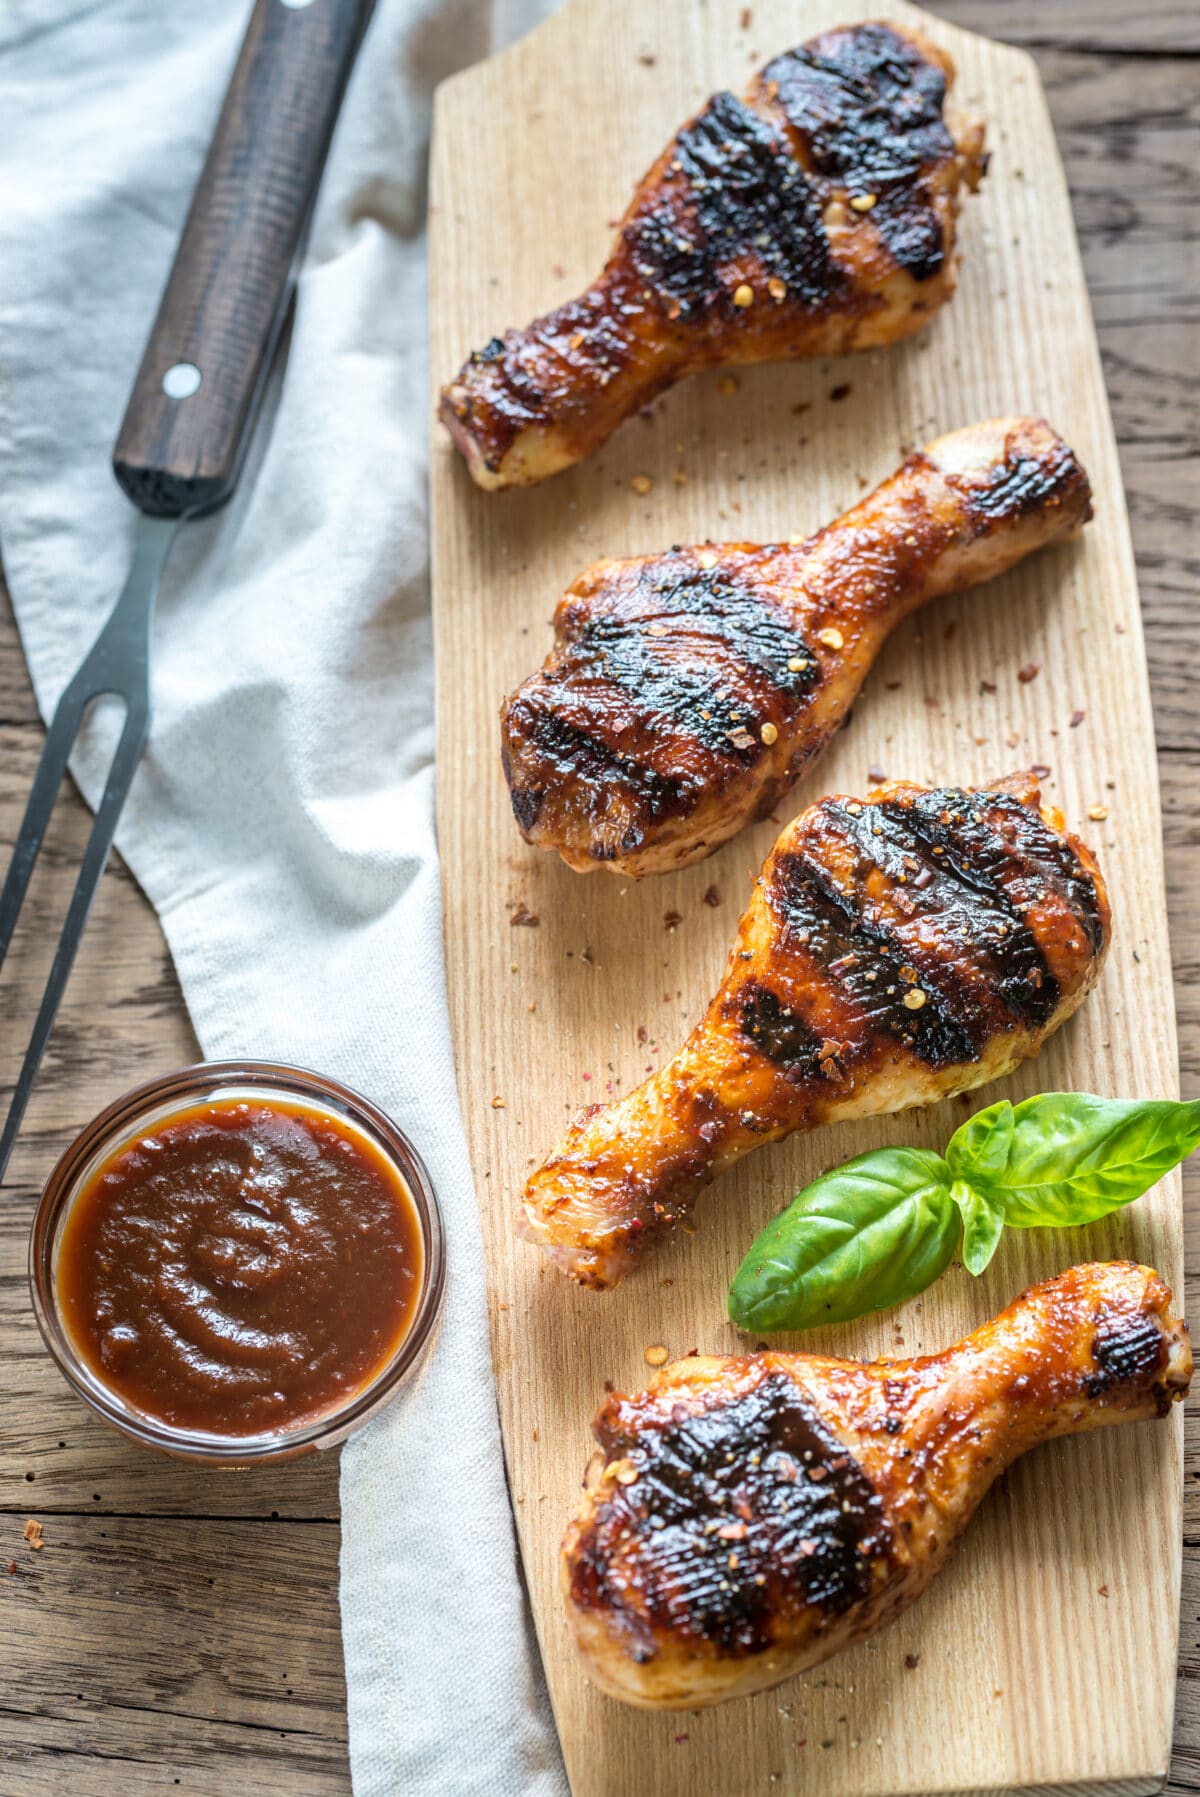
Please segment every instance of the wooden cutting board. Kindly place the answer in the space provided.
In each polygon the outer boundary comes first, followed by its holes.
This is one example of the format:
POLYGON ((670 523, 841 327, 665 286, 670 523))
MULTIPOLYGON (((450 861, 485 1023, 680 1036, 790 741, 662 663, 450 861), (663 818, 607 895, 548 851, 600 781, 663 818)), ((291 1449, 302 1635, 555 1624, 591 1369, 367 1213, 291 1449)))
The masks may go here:
MULTIPOLYGON (((1116 451, 1064 178, 1036 71, 1029 58, 887 0, 870 13, 919 24, 956 57, 962 96, 986 113, 993 166, 964 216, 962 288, 926 334, 886 353, 740 372, 734 392, 709 375, 674 390, 582 467, 526 493, 480 494, 436 429, 432 473, 440 831, 449 986, 461 1095, 483 1220, 500 1410, 526 1574, 566 1761, 576 1797, 794 1792, 840 1797, 1039 1790, 1154 1792, 1168 1767, 1178 1612, 1181 1417, 1054 1444, 1022 1461, 985 1504, 950 1567, 912 1613, 861 1647, 767 1694, 691 1715, 635 1713, 590 1689, 575 1662, 557 1589, 557 1547, 590 1449, 589 1422, 608 1381, 626 1390, 645 1383, 647 1345, 720 1354, 746 1347, 723 1316, 727 1283, 758 1227, 825 1165, 891 1140, 942 1148, 965 1105, 828 1131, 760 1151, 708 1194, 695 1239, 681 1238, 611 1295, 580 1293, 510 1231, 523 1180, 578 1105, 627 1089, 675 1048, 721 976, 732 931, 777 825, 758 826, 691 871, 638 884, 603 873, 584 878, 520 842, 499 767, 497 713, 503 695, 543 659, 556 596, 589 560, 713 537, 772 540, 821 526, 897 465, 906 446, 1001 412, 1042 411, 1077 449, 1093 476, 1097 516, 1081 544, 1041 556, 989 588, 941 603, 897 633, 837 744, 780 816, 828 791, 864 792, 870 766, 930 782, 979 783, 1021 765, 1049 764, 1045 789, 1099 852, 1114 902, 1114 941, 1100 989, 1039 1059, 985 1097, 1071 1087, 1118 1095, 1178 1095, 1153 733, 1135 579, 1116 451)), ((439 89, 431 186, 431 358, 435 386, 492 334, 570 297, 597 272, 633 186, 675 128, 717 87, 740 88, 770 54, 863 12, 850 0, 570 0, 529 39, 439 89)), ((864 1356, 937 1350, 999 1308, 1026 1284, 1083 1258, 1132 1255, 1182 1282, 1180 1199, 1173 1177, 1121 1217, 1073 1234, 1013 1233, 978 1282, 956 1266, 925 1296, 894 1312, 787 1344, 864 1356)))

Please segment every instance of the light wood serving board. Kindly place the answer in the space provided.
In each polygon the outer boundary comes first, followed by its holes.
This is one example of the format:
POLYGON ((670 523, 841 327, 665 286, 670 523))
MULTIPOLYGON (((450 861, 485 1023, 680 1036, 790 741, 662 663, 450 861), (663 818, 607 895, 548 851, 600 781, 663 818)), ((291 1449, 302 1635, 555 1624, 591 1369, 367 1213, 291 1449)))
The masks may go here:
MULTIPOLYGON (((1114 901, 1114 942, 1100 988, 1037 1062, 979 1099, 1072 1087, 1116 1095, 1177 1095, 1177 1063, 1153 734, 1134 570, 1115 446, 1062 167, 1031 59, 887 0, 870 13, 920 23, 958 62, 961 95, 986 113, 993 164, 980 194, 965 206, 961 291, 925 334, 886 353, 741 372, 732 395, 708 375, 674 390, 582 467, 528 492, 481 494, 436 429, 432 477, 440 831, 448 972, 459 1081, 485 1233, 494 1357, 512 1492, 542 1654, 575 1797, 734 1797, 778 1791, 853 1797, 1038 1790, 1157 1791, 1169 1759, 1178 1609, 1181 1417, 1053 1444, 1024 1460, 986 1502, 950 1566, 912 1613, 859 1648, 764 1695, 690 1715, 637 1713, 591 1690, 574 1660, 557 1587, 557 1548, 591 1445, 588 1425, 609 1381, 626 1390, 646 1383, 645 1347, 719 1354, 746 1348, 723 1315, 728 1281, 758 1227, 824 1166, 890 1140, 941 1148, 967 1105, 831 1130, 761 1150, 709 1192, 699 1224, 610 1295, 579 1292, 510 1229, 526 1170, 551 1147, 575 1106, 627 1089, 675 1048, 720 979, 735 923, 778 826, 759 825, 689 872, 636 884, 604 872, 583 878, 520 842, 499 766, 497 712, 503 695, 543 659, 556 596, 589 560, 711 538, 774 540, 820 527, 895 467, 905 447, 974 420, 1017 411, 1043 412, 1080 453, 1094 480, 1096 517, 1080 545, 1042 555, 993 586, 932 607, 894 638, 840 739, 780 816, 828 791, 864 792, 870 766, 931 782, 979 783, 1022 765, 1049 763, 1045 788, 1100 855, 1114 901), (518 905, 539 924, 513 925, 518 905)), ((740 89, 768 55, 864 12, 848 0, 577 0, 572 0, 527 40, 439 89, 431 187, 431 358, 435 386, 492 335, 574 295, 598 270, 633 186, 675 128, 717 87, 740 89)), ((1172 1178, 1123 1216, 1071 1235, 1014 1231, 981 1281, 955 1267, 922 1298, 892 1313, 784 1344, 869 1356, 941 1349, 1037 1279, 1084 1258, 1133 1255, 1181 1286, 1181 1202, 1172 1178)))

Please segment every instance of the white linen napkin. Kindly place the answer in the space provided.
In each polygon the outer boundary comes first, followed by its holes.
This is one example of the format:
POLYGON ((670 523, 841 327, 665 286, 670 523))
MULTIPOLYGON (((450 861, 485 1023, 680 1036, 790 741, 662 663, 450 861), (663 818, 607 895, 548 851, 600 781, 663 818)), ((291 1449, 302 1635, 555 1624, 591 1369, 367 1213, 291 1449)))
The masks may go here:
MULTIPOLYGON (((432 86, 550 8, 540 0, 381 0, 349 91, 328 167, 286 356, 237 496, 224 512, 181 531, 165 574, 155 638, 155 727, 117 836, 120 850, 160 915, 205 1056, 257 1055, 308 1064, 346 1080, 396 1116, 427 1160, 444 1209, 449 1283, 440 1333, 418 1384, 343 1450, 341 1591, 354 1787, 358 1797, 558 1796, 566 1787, 519 1580, 492 1385, 479 1228, 457 1103, 445 1005, 433 805, 431 648, 427 603, 424 184, 432 86)), ((129 564, 134 517, 109 474, 109 453, 249 10, 246 0, 183 7, 158 0, 8 0, 0 21, 0 548, 40 706, 48 715, 115 597, 129 564)), ((77 759, 80 783, 94 803, 112 736, 102 716, 77 759)))

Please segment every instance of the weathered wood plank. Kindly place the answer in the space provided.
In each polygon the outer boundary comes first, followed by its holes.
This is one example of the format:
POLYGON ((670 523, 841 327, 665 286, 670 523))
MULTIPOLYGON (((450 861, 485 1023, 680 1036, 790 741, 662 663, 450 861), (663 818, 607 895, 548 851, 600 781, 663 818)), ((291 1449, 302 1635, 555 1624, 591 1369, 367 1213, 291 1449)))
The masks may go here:
POLYGON ((1147 54, 1186 54, 1200 49, 1200 22, 1192 0, 1148 0, 1133 13, 1124 0, 935 0, 929 9, 963 27, 1000 40, 1039 50, 1069 44, 1085 51, 1113 53, 1125 61, 1147 54))
POLYGON ((154 1518, 45 1517, 45 1547, 35 1554, 24 1541, 20 1515, 0 1516, 0 1596, 5 1618, 3 1694, 0 1708, 0 1788, 16 1797, 127 1797, 182 1789, 191 1797, 324 1797, 349 1790, 336 1592, 338 1529, 332 1524, 205 1525, 154 1518))

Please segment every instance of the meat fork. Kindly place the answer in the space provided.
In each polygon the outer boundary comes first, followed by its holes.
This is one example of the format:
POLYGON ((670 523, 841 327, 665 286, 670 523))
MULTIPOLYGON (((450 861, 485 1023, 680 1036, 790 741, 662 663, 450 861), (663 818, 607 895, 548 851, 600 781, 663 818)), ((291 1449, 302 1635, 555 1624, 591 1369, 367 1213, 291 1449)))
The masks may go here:
POLYGON ((131 569, 115 608, 56 708, 0 897, 0 968, 4 963, 71 751, 91 701, 110 694, 124 703, 124 722, 0 1139, 0 1179, 12 1151, 150 724, 151 627, 159 580, 178 525, 216 510, 234 490, 292 294, 312 209, 345 88, 375 0, 257 0, 114 449, 113 468, 120 485, 140 512, 131 569))

